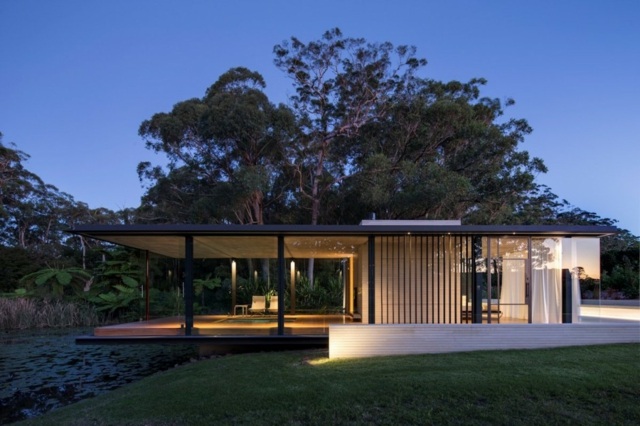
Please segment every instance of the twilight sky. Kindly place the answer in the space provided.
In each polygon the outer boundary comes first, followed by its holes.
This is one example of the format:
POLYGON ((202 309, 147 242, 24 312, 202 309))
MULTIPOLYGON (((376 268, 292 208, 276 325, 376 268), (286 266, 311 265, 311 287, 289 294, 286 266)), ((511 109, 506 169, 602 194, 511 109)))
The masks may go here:
POLYGON ((369 41, 416 45, 419 55, 430 62, 420 76, 446 81, 483 77, 489 80, 483 95, 515 99, 516 105, 505 110, 508 117, 526 118, 534 131, 520 148, 544 160, 550 171, 536 179, 579 208, 619 221, 618 226, 640 236, 640 1, 634 0, 449 1, 405 0, 325 0, 321 2, 298 0, 236 0, 232 1, 124 0, 95 1, 77 0, 0 0, 0 128, 5 146, 12 142, 32 157, 25 166, 51 184, 93 207, 116 209, 138 206, 143 190, 135 172, 139 161, 162 161, 145 147, 137 132, 140 123, 157 112, 169 111, 179 101, 199 96, 229 68, 243 66, 262 73, 268 85, 266 92, 273 103, 285 102, 293 87, 273 63, 273 46, 294 35, 305 42, 319 39, 325 30, 338 26, 346 36, 363 37, 369 41))

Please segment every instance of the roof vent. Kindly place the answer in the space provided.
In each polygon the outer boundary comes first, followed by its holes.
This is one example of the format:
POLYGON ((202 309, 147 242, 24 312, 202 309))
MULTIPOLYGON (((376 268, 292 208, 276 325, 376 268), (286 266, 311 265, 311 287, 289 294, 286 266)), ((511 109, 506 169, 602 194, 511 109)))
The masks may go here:
POLYGON ((455 220, 362 220, 360 223, 361 226, 368 226, 372 225, 379 226, 461 226, 461 219, 455 220))

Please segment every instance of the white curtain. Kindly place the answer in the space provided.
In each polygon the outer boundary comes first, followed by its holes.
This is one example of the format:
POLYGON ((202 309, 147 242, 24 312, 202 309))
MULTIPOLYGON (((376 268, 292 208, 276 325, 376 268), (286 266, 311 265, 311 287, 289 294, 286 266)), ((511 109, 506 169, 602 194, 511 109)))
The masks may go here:
POLYGON ((561 303, 562 299, 561 288, 562 282, 561 269, 557 268, 549 268, 546 266, 542 268, 537 268, 533 270, 532 285, 532 323, 561 323, 561 303))
POLYGON ((504 318, 510 318, 526 320, 528 312, 525 304, 525 261, 521 259, 504 259, 502 265, 502 286, 500 294, 500 308, 504 318))
POLYGON ((534 253, 532 257, 533 266, 531 287, 532 291, 532 323, 562 323, 562 271, 563 265, 562 240, 557 238, 547 238, 543 240, 534 240, 534 253))

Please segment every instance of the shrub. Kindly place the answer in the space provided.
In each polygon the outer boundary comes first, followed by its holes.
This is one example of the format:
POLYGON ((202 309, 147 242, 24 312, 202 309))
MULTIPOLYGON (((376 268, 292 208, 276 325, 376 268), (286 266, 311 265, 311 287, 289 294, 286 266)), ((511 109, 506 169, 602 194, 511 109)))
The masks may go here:
POLYGON ((96 308, 86 303, 66 301, 54 299, 10 298, 0 298, 0 330, 39 328, 53 328, 95 326, 102 322, 96 308))
POLYGON ((637 299, 640 294, 640 277, 637 271, 634 271, 627 263, 622 265, 615 265, 610 273, 603 273, 602 278, 602 284, 603 288, 621 291, 627 299, 637 299))

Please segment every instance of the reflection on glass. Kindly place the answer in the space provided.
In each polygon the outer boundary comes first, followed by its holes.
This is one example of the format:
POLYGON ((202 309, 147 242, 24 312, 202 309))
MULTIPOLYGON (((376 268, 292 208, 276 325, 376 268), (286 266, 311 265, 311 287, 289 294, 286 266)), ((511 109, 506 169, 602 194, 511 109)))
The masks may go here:
POLYGON ((483 273, 487 278, 481 278, 480 284, 482 289, 482 311, 484 319, 487 323, 500 322, 528 322, 527 264, 529 252, 528 247, 528 237, 483 237, 482 242, 481 258, 476 259, 477 271, 483 273))
POLYGON ((571 270, 573 299, 572 302, 573 322, 579 322, 580 308, 582 298, 587 299, 594 299, 598 301, 598 305, 601 297, 600 290, 600 238, 593 238, 580 237, 576 238, 568 238, 564 239, 563 250, 563 268, 571 270))

